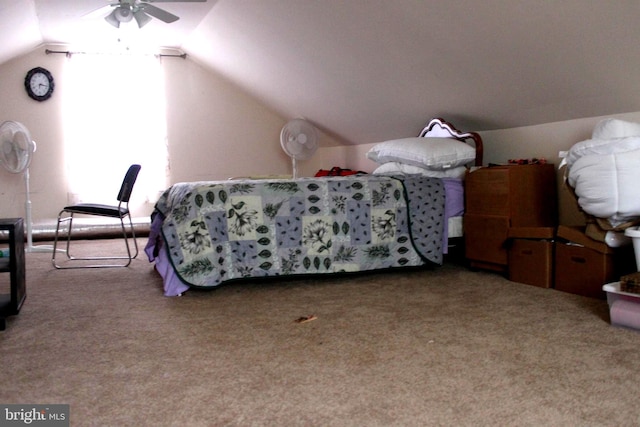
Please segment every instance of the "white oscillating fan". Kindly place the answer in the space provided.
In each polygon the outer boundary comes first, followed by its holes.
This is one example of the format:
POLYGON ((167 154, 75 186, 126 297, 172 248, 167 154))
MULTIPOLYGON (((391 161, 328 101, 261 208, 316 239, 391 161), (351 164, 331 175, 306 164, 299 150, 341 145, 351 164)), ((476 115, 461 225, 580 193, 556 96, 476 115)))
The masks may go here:
POLYGON ((52 251, 51 247, 34 247, 32 243, 32 228, 31 207, 29 183, 29 167, 33 155, 36 150, 36 144, 31 138, 30 134, 26 127, 19 122, 11 121, 5 121, 0 126, 0 162, 7 171, 16 174, 23 173, 26 191, 25 211, 26 215, 27 241, 27 246, 26 251, 31 252, 41 249, 44 251, 52 251))
POLYGON ((297 169, 296 160, 303 160, 311 158, 318 148, 318 133, 316 128, 310 123, 303 119, 292 119, 282 128, 280 137, 281 145, 286 154, 292 158, 293 178, 297 178, 297 169))

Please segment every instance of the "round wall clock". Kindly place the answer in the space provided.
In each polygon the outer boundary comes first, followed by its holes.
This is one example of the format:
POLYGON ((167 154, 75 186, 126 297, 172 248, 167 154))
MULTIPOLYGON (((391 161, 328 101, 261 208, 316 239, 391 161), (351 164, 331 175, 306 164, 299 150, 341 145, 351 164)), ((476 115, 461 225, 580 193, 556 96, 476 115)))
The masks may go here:
POLYGON ((52 74, 47 70, 41 67, 37 67, 28 71, 24 82, 27 93, 31 98, 37 101, 43 101, 50 98, 54 89, 54 80, 52 74))

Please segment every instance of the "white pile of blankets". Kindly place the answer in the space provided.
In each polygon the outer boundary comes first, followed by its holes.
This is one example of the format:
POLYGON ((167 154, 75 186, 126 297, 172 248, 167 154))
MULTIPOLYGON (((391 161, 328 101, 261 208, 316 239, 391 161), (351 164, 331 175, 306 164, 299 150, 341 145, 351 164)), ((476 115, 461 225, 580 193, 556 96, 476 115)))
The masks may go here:
POLYGON ((607 220, 612 228, 621 227, 638 222, 640 218, 640 124, 614 119, 605 119, 597 124, 590 139, 577 143, 569 150, 564 161, 567 165, 566 176, 569 184, 574 190, 581 208, 588 214, 598 218, 607 220))

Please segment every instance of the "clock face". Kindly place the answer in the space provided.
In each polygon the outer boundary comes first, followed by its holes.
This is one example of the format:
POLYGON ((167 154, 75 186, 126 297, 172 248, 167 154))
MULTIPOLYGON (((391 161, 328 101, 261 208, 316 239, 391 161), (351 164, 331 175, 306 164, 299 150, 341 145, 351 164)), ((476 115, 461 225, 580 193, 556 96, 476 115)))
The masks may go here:
POLYGON ((54 82, 53 77, 49 71, 41 67, 37 67, 28 72, 24 82, 26 91, 31 98, 39 101, 43 101, 51 97, 54 87, 54 82))

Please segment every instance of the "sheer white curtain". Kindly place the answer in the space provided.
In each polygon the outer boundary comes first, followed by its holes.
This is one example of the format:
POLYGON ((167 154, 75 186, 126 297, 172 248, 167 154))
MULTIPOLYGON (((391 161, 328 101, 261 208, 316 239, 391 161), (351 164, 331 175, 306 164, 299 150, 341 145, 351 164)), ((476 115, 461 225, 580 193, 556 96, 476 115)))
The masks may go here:
POLYGON ((164 82, 160 60, 152 55, 102 54, 75 54, 68 60, 64 107, 65 157, 68 182, 69 203, 94 202, 114 203, 121 183, 127 168, 134 163, 142 164, 142 168, 135 186, 130 205, 135 216, 145 215, 149 213, 160 192, 168 186, 168 164, 167 135, 164 82))

